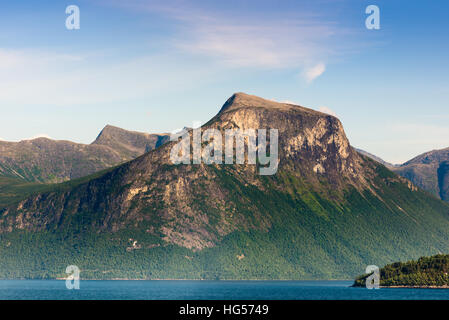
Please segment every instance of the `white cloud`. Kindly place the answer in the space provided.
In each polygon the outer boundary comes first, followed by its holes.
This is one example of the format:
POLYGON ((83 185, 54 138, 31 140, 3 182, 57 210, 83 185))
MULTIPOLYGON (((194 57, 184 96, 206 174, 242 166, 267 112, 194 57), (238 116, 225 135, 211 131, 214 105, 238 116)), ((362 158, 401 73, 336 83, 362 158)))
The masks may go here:
POLYGON ((54 106, 70 106, 88 104, 116 102, 121 100, 136 99, 175 88, 185 88, 210 80, 217 71, 206 67, 201 63, 180 64, 178 57, 169 55, 149 55, 118 62, 103 63, 102 56, 88 54, 81 59, 76 56, 46 52, 37 53, 32 50, 13 51, 0 49, 0 60, 4 55, 9 61, 17 63, 10 65, 4 64, 4 69, 0 69, 0 105, 13 105, 22 104, 54 106))
POLYGON ((285 100, 280 102, 284 103, 289 104, 300 106, 302 105, 294 101, 289 100, 285 100))
POLYGON ((38 134, 29 138, 23 139, 24 140, 33 140, 39 138, 43 138, 52 139, 48 134, 42 133, 43 134, 38 134))
POLYGON ((329 108, 325 106, 322 106, 318 108, 318 111, 331 115, 337 117, 336 113, 332 110, 329 108))
POLYGON ((323 63, 318 63, 312 67, 305 69, 302 74, 303 78, 309 83, 310 83, 314 80, 320 76, 325 72, 326 68, 325 64, 323 63))
POLYGON ((140 12, 145 11, 162 15, 166 18, 171 19, 174 33, 167 36, 162 44, 168 46, 169 50, 157 55, 146 55, 130 58, 126 62, 118 52, 120 59, 110 59, 114 52, 107 52, 110 63, 98 56, 91 57, 90 53, 77 54, 31 50, 12 50, 0 48, 0 104, 5 105, 25 104, 58 106, 106 103, 146 97, 154 93, 201 85, 233 72, 234 68, 281 68, 297 70, 298 74, 303 68, 309 82, 324 72, 324 61, 328 61, 328 57, 335 54, 335 48, 329 48, 339 37, 343 31, 331 21, 302 13, 294 13, 288 16, 261 16, 257 14, 210 12, 205 12, 197 8, 186 8, 186 2, 180 2, 180 6, 168 5, 162 2, 128 1, 124 3, 116 0, 115 5, 133 7, 140 12), (306 66, 316 66, 309 70, 306 66))
POLYGON ((37 69, 46 68, 51 65, 57 63, 63 63, 70 62, 79 61, 83 60, 83 57, 75 55, 67 54, 62 54, 53 52, 33 50, 20 50, 8 49, 0 48, 0 70, 26 70, 30 68, 37 69))
POLYGON ((289 104, 299 106, 300 106, 302 105, 294 101, 290 100, 281 100, 273 99, 267 98, 269 99, 265 99, 271 101, 278 103, 289 104))
MULTIPOLYGON (((312 11, 305 5, 303 10, 298 10, 294 12, 285 12, 279 15, 251 9, 232 10, 210 11, 197 7, 192 3, 182 1, 168 5, 161 1, 145 2, 137 0, 130 0, 125 3, 114 2, 118 6, 141 12, 145 11, 151 14, 155 13, 176 21, 177 28, 175 35, 171 40, 173 45, 189 53, 212 59, 228 66, 240 67, 273 68, 291 68, 304 69, 311 65, 315 65, 321 61, 328 61, 330 57, 335 56, 337 51, 341 53, 346 50, 335 50, 338 48, 342 49, 343 35, 346 40, 349 32, 323 12, 312 11)), ((311 81, 324 72, 324 64, 318 64, 316 69, 309 71, 305 71, 311 81)))
POLYGON ((226 23, 219 21, 203 21, 189 26, 187 39, 175 42, 176 46, 188 52, 201 55, 215 59, 229 66, 244 67, 278 68, 291 67, 301 67, 310 60, 314 60, 316 56, 325 55, 326 48, 317 46, 316 40, 312 39, 312 33, 320 40, 328 31, 325 27, 307 28, 301 29, 301 26, 291 23, 278 24, 274 22, 271 26, 269 23, 240 24, 226 23), (304 34, 310 31, 310 35, 304 34))

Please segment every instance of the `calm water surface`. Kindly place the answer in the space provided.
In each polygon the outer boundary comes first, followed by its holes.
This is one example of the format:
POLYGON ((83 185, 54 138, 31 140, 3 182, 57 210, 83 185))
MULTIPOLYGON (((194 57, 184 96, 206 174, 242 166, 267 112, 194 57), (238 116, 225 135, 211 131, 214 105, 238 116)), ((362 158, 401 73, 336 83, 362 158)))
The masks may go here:
POLYGON ((370 290, 363 288, 351 288, 352 281, 93 281, 81 280, 80 290, 67 290, 63 280, 0 280, 0 300, 21 299, 76 299, 99 300, 124 299, 129 300, 156 300, 160 299, 181 300, 185 299, 192 300, 202 300, 206 299, 215 300, 255 300, 259 299, 274 300, 288 299, 293 300, 315 299, 322 300, 333 300, 348 299, 352 300, 391 299, 429 299, 434 300, 449 299, 449 289, 386 289, 370 290))

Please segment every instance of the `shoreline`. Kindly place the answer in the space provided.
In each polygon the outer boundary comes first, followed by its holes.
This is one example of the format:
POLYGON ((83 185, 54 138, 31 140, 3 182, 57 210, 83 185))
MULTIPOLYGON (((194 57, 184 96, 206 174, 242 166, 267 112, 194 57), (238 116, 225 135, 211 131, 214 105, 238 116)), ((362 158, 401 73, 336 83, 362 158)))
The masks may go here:
POLYGON ((418 285, 416 286, 402 285, 398 285, 396 286, 380 286, 380 288, 399 288, 418 289, 449 289, 449 285, 437 286, 418 285))
MULTIPOLYGON (((390 288, 395 289, 449 289, 449 285, 438 286, 418 285, 396 285, 392 286, 379 286, 380 289, 386 289, 390 288)), ((365 288, 365 286, 361 286, 357 285, 357 286, 352 285, 351 287, 356 288, 365 288)))
MULTIPOLYGON (((266 282, 270 281, 275 282, 312 282, 327 281, 329 282, 346 281, 348 282, 353 280, 347 279, 348 280, 343 279, 343 280, 339 279, 321 280, 309 280, 275 279, 221 279, 217 280, 213 279, 179 279, 175 278, 171 279, 172 278, 164 279, 141 279, 123 278, 101 279, 90 279, 92 278, 86 279, 80 278, 81 281, 214 281, 219 282, 244 281, 249 282, 247 281, 258 282, 266 282)), ((31 279, 22 278, 18 279, 0 279, 0 281, 29 280, 52 280, 65 281, 69 279, 63 278, 41 279, 37 278, 31 279)), ((68 280, 73 280, 72 278, 68 280)))

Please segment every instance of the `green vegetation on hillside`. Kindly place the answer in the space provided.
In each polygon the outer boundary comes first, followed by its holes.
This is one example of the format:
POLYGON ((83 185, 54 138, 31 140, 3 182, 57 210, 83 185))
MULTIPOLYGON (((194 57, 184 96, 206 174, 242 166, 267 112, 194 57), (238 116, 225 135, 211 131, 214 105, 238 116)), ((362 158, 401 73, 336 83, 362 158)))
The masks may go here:
POLYGON ((198 279, 349 279, 362 272, 368 264, 385 265, 394 261, 415 259, 421 256, 449 252, 449 205, 419 189, 409 181, 395 174, 382 165, 358 154, 349 144, 340 121, 334 117, 295 105, 283 104, 240 93, 228 99, 219 114, 203 128, 281 128, 279 138, 279 170, 273 176, 260 176, 256 165, 175 165, 169 160, 172 144, 166 144, 132 161, 93 176, 48 187, 47 191, 28 197, 23 201, 0 209, 0 278, 53 278, 63 276, 67 265, 76 264, 82 269, 82 278, 198 279))
MULTIPOLYGON (((449 255, 443 255, 439 254, 431 257, 420 257, 417 261, 397 262, 387 265, 380 269, 380 285, 385 287, 394 286, 419 287, 444 287, 449 286, 449 255)), ((354 286, 365 286, 366 278, 370 275, 365 275, 358 277, 355 281, 354 286)))
POLYGON ((107 172, 114 169, 115 167, 105 169, 90 175, 80 178, 57 184, 47 184, 25 181, 21 179, 10 177, 4 177, 0 176, 0 209, 25 199, 31 195, 39 193, 48 192, 64 191, 95 178, 99 177, 107 172))
POLYGON ((34 193, 46 191, 49 187, 49 185, 28 182, 17 178, 3 177, 0 176, 0 208, 11 204, 19 201, 34 193))
MULTIPOLYGON (((212 167, 217 173, 219 183, 229 191, 228 199, 236 204, 238 209, 252 220, 262 216, 270 216, 270 225, 267 230, 245 229, 237 230, 224 237, 217 246, 198 251, 167 244, 161 237, 146 232, 155 224, 113 232, 94 232, 102 223, 101 214, 88 212, 67 216, 61 225, 48 227, 44 232, 15 231, 11 233, 0 234, 0 278, 50 278, 63 277, 66 266, 74 264, 81 268, 83 278, 109 279, 120 278, 146 279, 346 279, 353 277, 366 267, 367 260, 379 265, 391 263, 393 259, 408 259, 449 250, 447 233, 445 229, 449 221, 449 206, 419 190, 412 193, 404 184, 397 182, 381 183, 382 179, 396 177, 382 166, 377 167, 381 187, 377 192, 382 195, 382 200, 368 192, 361 194, 356 189, 347 190, 343 200, 331 202, 312 190, 298 177, 282 170, 275 176, 262 178, 267 191, 262 191, 253 185, 245 185, 231 173, 229 167, 212 167), (275 186, 290 186, 282 191, 275 186)), ((207 208, 207 202, 198 202, 201 210, 209 210, 211 220, 214 216, 214 207, 207 208)), ((67 188, 66 183, 58 188, 67 188)), ((323 188, 329 187, 323 181, 323 188)))
POLYGON ((106 126, 94 142, 90 145, 80 144, 68 141, 58 141, 45 138, 39 138, 31 140, 25 140, 18 142, 10 142, 0 141, 0 177, 15 178, 34 183, 57 183, 86 176, 91 174, 131 160, 143 154, 160 146, 169 140, 169 135, 150 134, 130 131, 110 126, 106 126))

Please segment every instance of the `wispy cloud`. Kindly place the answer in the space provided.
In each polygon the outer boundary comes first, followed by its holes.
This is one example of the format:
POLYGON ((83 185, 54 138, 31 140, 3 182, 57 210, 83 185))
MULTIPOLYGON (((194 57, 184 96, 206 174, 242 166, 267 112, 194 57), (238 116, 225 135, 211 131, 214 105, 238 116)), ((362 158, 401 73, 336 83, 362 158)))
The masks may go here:
POLYGON ((293 12, 285 12, 281 15, 270 14, 251 9, 250 13, 241 9, 229 11, 223 10, 219 12, 196 7, 192 3, 180 2, 175 6, 166 4, 158 1, 149 3, 136 0, 132 0, 118 5, 136 10, 157 13, 177 22, 177 32, 172 39, 172 44, 177 48, 189 53, 212 59, 231 67, 284 68, 290 68, 309 69, 308 66, 312 65, 312 70, 304 70, 308 79, 312 80, 323 73, 325 69, 324 63, 335 54, 337 45, 344 41, 337 41, 349 32, 331 19, 325 18, 322 13, 311 12, 309 7, 293 12))
POLYGON ((43 134, 38 134, 33 136, 29 138, 28 138, 22 140, 32 140, 40 138, 43 138, 52 139, 48 134, 42 133, 43 134))
POLYGON ((187 34, 185 39, 175 41, 176 46, 188 52, 201 55, 215 59, 229 66, 244 67, 278 68, 295 67, 301 67, 320 56, 324 57, 329 53, 327 48, 321 45, 317 39, 321 39, 331 32, 325 27, 302 26, 292 22, 285 22, 280 24, 276 22, 260 24, 256 23, 250 24, 239 22, 226 24, 228 23, 218 20, 206 20, 201 22, 195 21, 183 31, 187 34))
POLYGON ((108 64, 99 57, 92 57, 88 51, 81 54, 55 52, 48 48, 46 52, 30 49, 17 50, 0 47, 0 102, 4 104, 63 105, 91 104, 134 99, 172 88, 176 88, 196 85, 231 72, 235 69, 281 69, 292 70, 292 74, 304 74, 307 82, 311 82, 323 73, 327 64, 336 51, 335 44, 345 31, 330 19, 324 19, 318 14, 303 10, 291 13, 273 14, 266 11, 220 11, 204 5, 200 8, 192 3, 178 1, 179 5, 167 4, 162 1, 115 1, 101 2, 105 5, 113 5, 161 17, 168 20, 170 28, 161 44, 161 54, 142 54, 111 60, 108 64))
POLYGON ((204 79, 208 79, 207 74, 214 71, 198 67, 198 64, 192 63, 181 65, 174 56, 166 55, 150 55, 113 62, 109 64, 102 63, 102 56, 91 55, 82 56, 61 54, 50 51, 20 50, 21 51, 0 49, 0 103, 4 105, 29 104, 34 106, 43 105, 59 105, 57 106, 92 104, 114 102, 130 99, 136 99, 172 88, 187 87, 192 83, 199 84, 204 79))
POLYGON ((322 106, 318 108, 318 111, 331 115, 337 117, 337 115, 334 111, 329 108, 325 106, 322 106))
POLYGON ((114 5, 162 16, 170 21, 171 33, 167 34, 163 42, 163 55, 146 55, 113 61, 107 65, 83 52, 83 55, 59 53, 48 51, 0 49, 0 103, 23 103, 68 105, 101 103, 141 97, 165 88, 196 85, 208 76, 223 74, 223 69, 230 73, 233 68, 279 69, 284 67, 305 75, 306 81, 311 82, 325 71, 325 63, 333 54, 334 48, 328 44, 334 43, 339 31, 334 22, 320 19, 312 14, 304 12, 292 15, 269 15, 255 12, 251 14, 213 11, 197 8, 191 3, 179 2, 179 6, 168 5, 163 2, 130 1, 112 4, 114 5))
POLYGON ((308 68, 305 69, 302 74, 303 78, 308 82, 306 83, 310 83, 320 76, 325 72, 326 68, 325 64, 323 63, 318 63, 312 67, 308 68))
POLYGON ((280 102, 283 103, 295 105, 301 106, 301 104, 295 101, 288 100, 284 100, 280 102))
POLYGON ((60 53, 29 49, 20 49, 22 50, 0 48, 0 70, 26 70, 30 68, 36 69, 37 68, 45 68, 53 64, 78 61, 82 61, 84 57, 71 54, 60 53))

